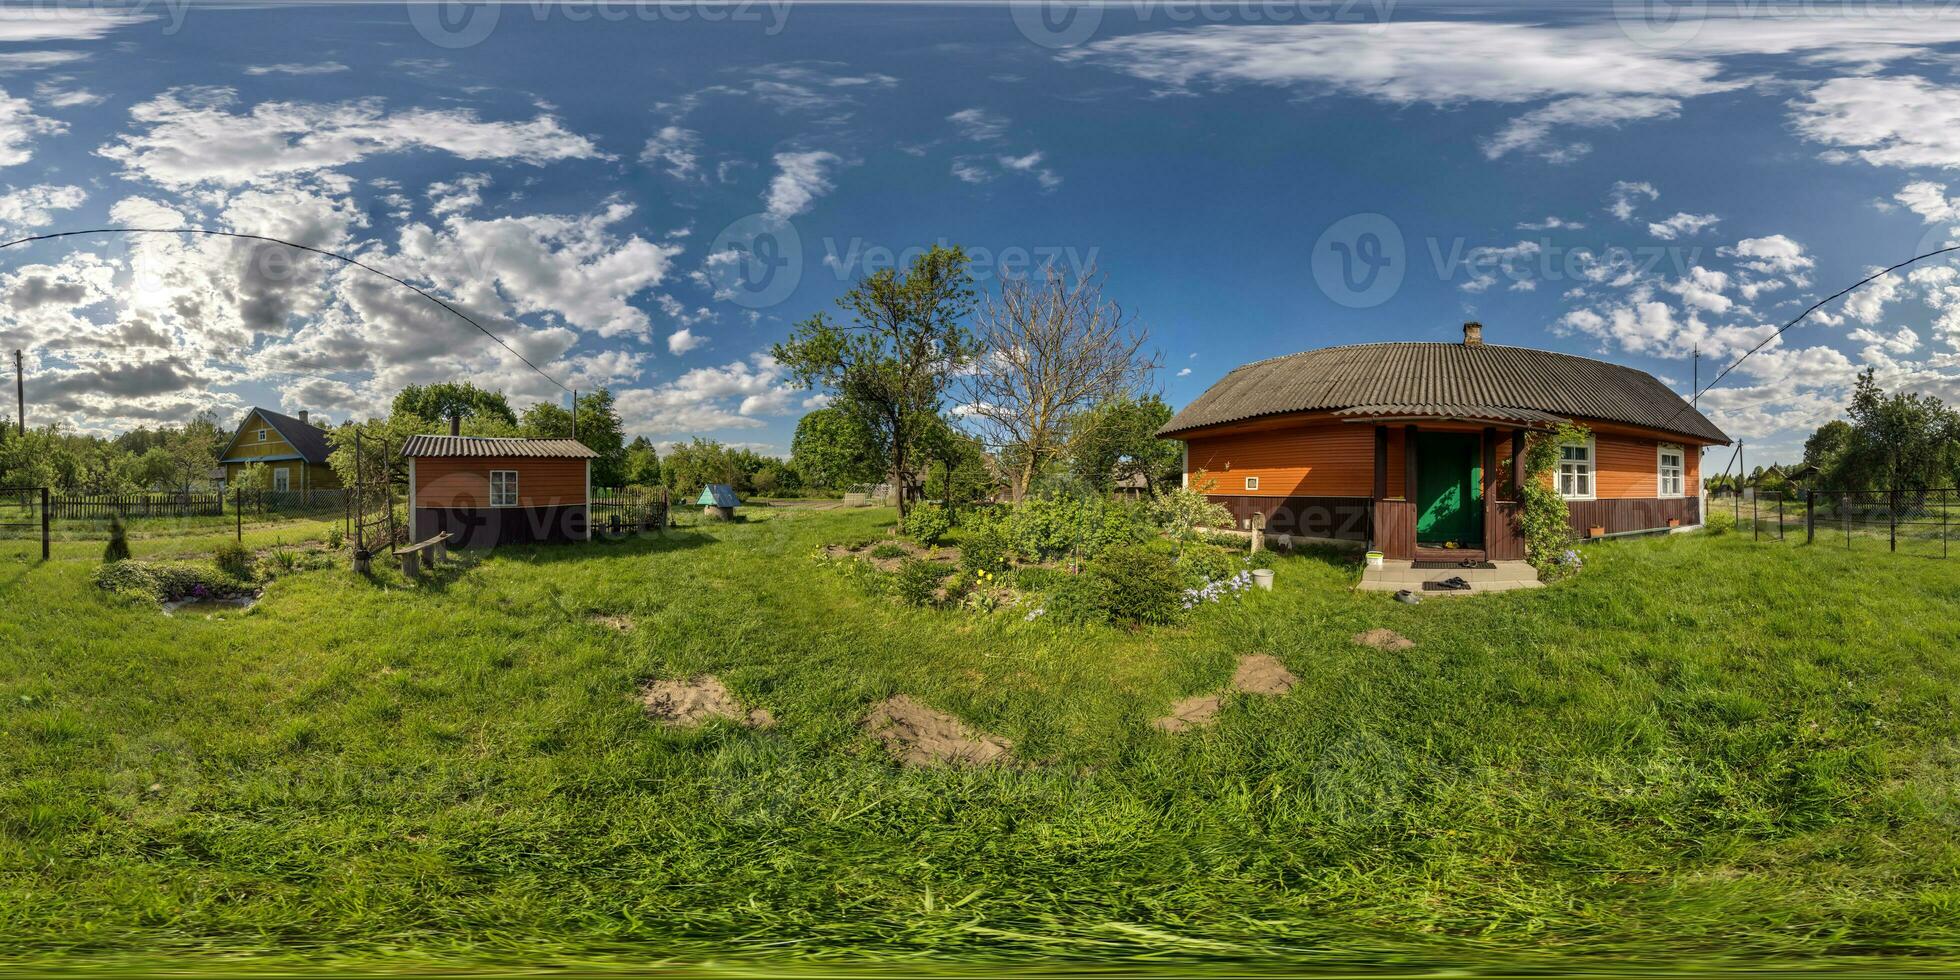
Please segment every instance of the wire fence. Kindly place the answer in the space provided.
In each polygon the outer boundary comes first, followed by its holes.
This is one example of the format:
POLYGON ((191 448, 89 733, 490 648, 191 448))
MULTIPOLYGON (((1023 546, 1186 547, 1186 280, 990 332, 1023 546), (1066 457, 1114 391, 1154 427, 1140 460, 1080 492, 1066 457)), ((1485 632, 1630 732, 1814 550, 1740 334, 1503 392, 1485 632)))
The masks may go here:
POLYGON ((30 538, 38 535, 41 559, 46 560, 50 556, 51 523, 49 515, 49 490, 44 487, 0 487, 0 538, 30 538))
POLYGON ((1941 558, 1951 557, 1953 539, 1960 534, 1960 488, 1915 488, 1866 490, 1810 490, 1785 493, 1752 490, 1736 494, 1710 495, 1710 512, 1728 511, 1734 515, 1737 530, 1759 540, 1774 540, 1941 558))

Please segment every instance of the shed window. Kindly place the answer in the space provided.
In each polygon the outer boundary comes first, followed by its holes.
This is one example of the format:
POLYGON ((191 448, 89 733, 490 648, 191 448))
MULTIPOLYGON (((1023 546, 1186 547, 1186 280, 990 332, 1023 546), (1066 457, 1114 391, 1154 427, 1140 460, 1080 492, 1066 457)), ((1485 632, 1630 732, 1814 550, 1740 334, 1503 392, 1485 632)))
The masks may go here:
POLYGON ((496 470, 490 472, 490 506, 495 507, 513 507, 518 505, 518 471, 496 470))
POLYGON ((1562 445, 1558 474, 1558 490, 1561 496, 1570 499, 1594 499, 1594 474, 1595 444, 1590 438, 1583 442, 1562 445))
POLYGON ((1658 483, 1657 492, 1660 497, 1681 497, 1684 492, 1684 449, 1678 445, 1662 443, 1658 449, 1658 483))
POLYGON ((1259 490, 1259 477, 1248 476, 1244 480, 1244 489, 1249 490, 1259 490))

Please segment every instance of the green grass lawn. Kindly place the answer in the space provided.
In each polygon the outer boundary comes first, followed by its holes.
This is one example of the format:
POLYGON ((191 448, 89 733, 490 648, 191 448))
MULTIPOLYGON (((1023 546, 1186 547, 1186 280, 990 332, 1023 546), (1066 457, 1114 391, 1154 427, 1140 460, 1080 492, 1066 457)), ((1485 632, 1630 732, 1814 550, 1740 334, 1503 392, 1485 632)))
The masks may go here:
MULTIPOLYGON (((408 588, 391 569, 369 581, 340 568, 278 579, 250 614, 175 620, 91 586, 100 543, 60 542, 49 564, 0 554, 0 957, 206 966, 298 961, 396 965, 820 960, 824 963, 1138 958, 1137 969, 1274 959, 1328 968, 1512 966, 1555 954, 1567 967, 1694 961, 1928 963, 1960 954, 1960 624, 1960 563, 1699 535, 1591 545, 1582 577, 1544 590, 1407 605, 1349 591, 1358 571, 1337 558, 1277 557, 1277 590, 1204 610, 1186 627, 1130 633, 899 607, 864 595, 811 557, 821 543, 880 534, 891 512, 781 509, 635 541, 503 551, 408 588), (856 724, 870 704, 901 691, 1014 743, 1014 767, 900 770, 856 724), (667 730, 645 718, 634 696, 644 680, 708 672, 777 726, 667 730), (1214 728, 1168 736, 1148 724, 1178 698, 1222 687, 1239 655, 1264 652, 1281 658, 1303 682, 1285 697, 1230 700, 1214 728), (1381 625, 1416 641, 1401 653, 1354 646, 1349 636, 1381 625), (599 614, 632 617, 627 633, 594 621, 599 614)), ((216 546, 216 534, 132 541, 139 558, 216 546)), ((249 532, 255 547, 325 535, 319 522, 249 532)))

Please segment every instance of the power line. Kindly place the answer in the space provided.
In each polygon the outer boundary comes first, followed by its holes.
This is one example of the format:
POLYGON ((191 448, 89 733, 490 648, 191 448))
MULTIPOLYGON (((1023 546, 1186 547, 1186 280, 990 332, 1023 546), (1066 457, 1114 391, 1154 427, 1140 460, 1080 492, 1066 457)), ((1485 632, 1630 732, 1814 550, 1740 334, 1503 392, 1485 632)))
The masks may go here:
POLYGON ((41 234, 0 243, 0 249, 37 242, 79 236, 109 234, 163 234, 200 235, 266 242, 335 259, 374 274, 412 291, 454 315, 487 336, 536 373, 562 390, 572 392, 570 388, 546 372, 489 329, 449 303, 406 280, 354 258, 327 250, 263 235, 231 232, 199 228, 151 228, 115 227, 41 234))
POLYGON ((1699 397, 1715 387, 1739 365, 1821 307, 1873 281, 1904 267, 1931 257, 1960 250, 1960 245, 1951 245, 1912 257, 1876 272, 1813 304, 1746 352, 1734 362, 1719 372, 1707 386, 1694 392, 1690 401, 1684 404, 1668 421, 1672 423, 1682 413, 1698 404, 1699 397))

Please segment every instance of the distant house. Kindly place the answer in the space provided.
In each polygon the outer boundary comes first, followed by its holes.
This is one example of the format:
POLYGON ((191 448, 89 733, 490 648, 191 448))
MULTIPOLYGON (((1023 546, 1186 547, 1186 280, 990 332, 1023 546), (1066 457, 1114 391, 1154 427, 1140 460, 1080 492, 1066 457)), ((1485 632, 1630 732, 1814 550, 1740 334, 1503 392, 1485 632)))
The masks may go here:
POLYGON ((410 529, 413 541, 424 541, 441 531, 450 534, 450 544, 459 547, 489 547, 504 543, 589 540, 590 467, 598 454, 575 440, 416 435, 406 441, 399 455, 408 460, 410 529))
POLYGON ((1328 348, 1261 361, 1235 369, 1176 415, 1158 434, 1185 442, 1185 481, 1232 511, 1242 528, 1261 517, 1270 531, 1367 542, 1390 558, 1522 558, 1524 545, 1514 522, 1526 438, 1570 420, 1589 429, 1587 440, 1564 446, 1555 478, 1576 534, 1629 532, 1700 524, 1699 450, 1730 438, 1684 400, 1646 372, 1589 358, 1482 343, 1482 325, 1470 323, 1461 343, 1383 343, 1328 348))
POLYGON ((343 484, 328 463, 331 447, 324 431, 310 423, 307 411, 302 410, 294 417, 255 406, 240 422, 231 441, 220 455, 221 477, 214 473, 220 490, 236 485, 246 467, 255 464, 265 465, 270 475, 269 489, 282 492, 340 488, 343 484))

